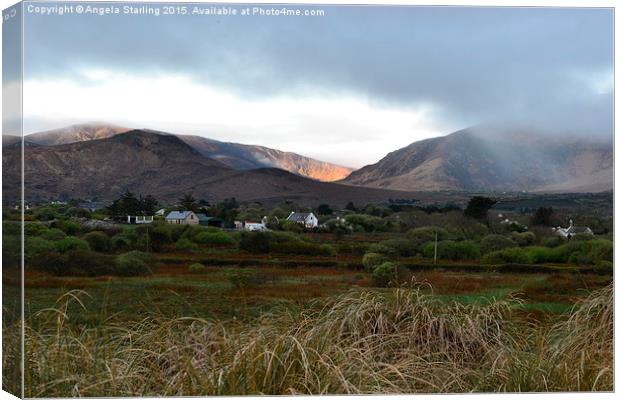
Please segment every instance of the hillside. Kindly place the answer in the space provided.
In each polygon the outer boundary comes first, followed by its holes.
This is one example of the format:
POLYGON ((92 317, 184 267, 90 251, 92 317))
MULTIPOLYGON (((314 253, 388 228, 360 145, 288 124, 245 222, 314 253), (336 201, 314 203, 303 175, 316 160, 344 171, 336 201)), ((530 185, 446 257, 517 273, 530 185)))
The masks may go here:
MULTIPOLYGON (((217 160, 234 169, 241 170, 265 168, 278 168, 302 176, 326 182, 340 180, 349 175, 353 169, 317 160, 294 153, 277 150, 262 146, 223 142, 195 135, 176 135, 203 155, 217 160)), ((107 138, 129 131, 130 129, 117 126, 98 123, 88 123, 27 135, 25 140, 34 144, 50 146, 107 138)), ((173 134, 162 132, 157 132, 161 134, 173 134)))
MULTIPOLYGON (((176 201, 183 193, 193 193, 194 197, 214 201, 235 197, 241 201, 279 202, 287 200, 313 205, 324 203, 343 206, 350 200, 361 204, 386 201, 390 198, 413 198, 413 194, 396 191, 362 188, 316 181, 274 168, 237 171, 218 161, 205 157, 174 135, 163 135, 148 131, 136 130, 108 138, 54 146, 25 147, 25 172, 27 201, 43 201, 76 198, 112 200, 127 189, 139 194, 152 194, 164 202, 176 201)), ((18 195, 20 183, 19 164, 20 148, 5 148, 3 152, 3 188, 6 198, 13 198, 18 195)))
POLYGON ((613 146, 607 142, 582 139, 552 138, 526 133, 496 133, 482 130, 466 129, 449 135, 420 141, 390 153, 378 162, 355 171, 341 182, 352 185, 413 191, 457 190, 462 191, 522 191, 555 192, 594 192, 612 189, 613 182, 613 146))

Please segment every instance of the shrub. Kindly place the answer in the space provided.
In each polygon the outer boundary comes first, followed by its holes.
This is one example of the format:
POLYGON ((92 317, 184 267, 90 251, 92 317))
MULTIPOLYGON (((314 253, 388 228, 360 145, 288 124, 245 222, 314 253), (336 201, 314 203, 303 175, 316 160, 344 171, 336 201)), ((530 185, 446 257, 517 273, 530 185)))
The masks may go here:
POLYGON ((76 222, 67 220, 60 220, 55 222, 53 227, 60 229, 68 235, 77 235, 81 230, 81 225, 76 222))
POLYGON ((147 253, 136 251, 131 251, 117 256, 115 266, 115 274, 122 276, 143 276, 152 274, 152 267, 154 263, 153 256, 147 253))
POLYGON ((111 248, 115 251, 126 251, 131 249, 132 243, 131 245, 131 240, 122 234, 119 234, 112 237, 110 242, 111 246, 111 248))
POLYGON ((384 262, 373 270, 372 275, 376 285, 383 287, 388 286, 392 282, 394 282, 397 278, 398 267, 395 263, 391 262, 384 262))
POLYGON ((364 255, 362 261, 363 265, 367 270, 372 271, 378 266, 387 261, 387 257, 383 254, 370 252, 364 255))
POLYGON ((382 218, 361 214, 350 214, 345 217, 346 223, 350 225, 353 229, 355 231, 375 232, 376 231, 385 231, 386 229, 385 223, 382 218))
POLYGON ((280 222, 280 228, 285 231, 291 232, 300 233, 304 231, 304 229, 303 225, 293 221, 283 220, 281 221, 280 222))
POLYGON ((47 226, 37 222, 30 222, 24 224, 24 234, 27 236, 32 236, 39 235, 43 233, 48 230, 47 226))
POLYGON ((536 237, 534 233, 530 232, 513 232, 511 235, 512 240, 514 240, 520 247, 532 245, 536 239, 536 237))
MULTIPOLYGON (((480 248, 474 241, 463 241, 459 242, 447 240, 438 243, 437 250, 437 255, 439 259, 448 260, 472 260, 480 258, 480 248)), ((428 243, 424 248, 424 256, 430 258, 434 257, 434 243, 428 243)))
POLYGON ((268 233, 264 232, 242 232, 239 236, 239 249, 247 251, 251 253, 268 253, 270 249, 270 237, 268 233))
POLYGON ((21 235, 21 223, 19 222, 8 221, 4 221, 2 225, 2 234, 5 235, 21 235))
POLYGON ((73 275, 76 276, 98 276, 114 273, 114 261, 112 256, 107 255, 88 250, 77 249, 69 251, 65 254, 51 253, 43 254, 36 258, 35 265, 40 269, 54 275, 63 276, 73 275))
POLYGON ((256 277, 257 279, 257 274, 255 270, 247 269, 239 269, 235 270, 231 270, 227 271, 226 276, 228 280, 235 288, 239 289, 247 287, 255 283, 256 277))
POLYGON ((595 273, 602 275, 613 275, 613 263, 614 262, 602 260, 604 261, 599 261, 595 264, 593 269, 595 273))
POLYGON ((110 250, 110 239, 104 232, 98 231, 93 231, 83 236, 83 238, 89 245, 92 250, 96 251, 105 252, 110 250))
POLYGON ((206 271, 206 267, 202 264, 198 263, 193 263, 195 264, 191 264, 188 269, 192 273, 203 273, 206 271))
POLYGON ((61 230, 57 228, 51 228, 41 234, 40 237, 47 240, 58 241, 66 237, 66 234, 61 230))
POLYGON ((385 256, 389 258, 394 258, 398 256, 398 253, 394 248, 384 244, 383 242, 379 242, 381 243, 376 243, 371 245, 368 249, 368 252, 375 253, 383 254, 385 256))
POLYGON ((151 247, 154 251, 161 251, 163 245, 173 243, 172 234, 172 229, 166 224, 154 224, 149 232, 150 237, 151 247))
POLYGON ((72 236, 68 236, 56 242, 56 248, 58 252, 64 253, 71 250, 90 250, 89 243, 84 240, 79 239, 72 236))
POLYGON ((570 237, 571 242, 572 241, 589 241, 593 239, 593 237, 591 234, 585 233, 578 233, 570 237))
POLYGON ((401 238, 391 239, 380 242, 380 244, 387 247, 392 249, 396 255, 403 257, 415 256, 418 250, 413 241, 401 238))
POLYGON ((509 238, 505 236, 501 235, 488 235, 481 241, 480 245, 480 249, 483 254, 504 249, 518 246, 516 242, 509 238))
POLYGON ((430 242, 434 242, 437 234, 437 241, 446 240, 449 236, 448 232, 444 229, 439 227, 422 227, 420 228, 413 229, 407 232, 407 237, 411 242, 412 247, 416 249, 417 252, 422 252, 423 246, 430 242))
POLYGON ((503 264, 507 263, 524 264, 530 264, 531 260, 528 255, 523 249, 514 247, 516 248, 509 248, 502 250, 496 251, 489 253, 482 257, 481 262, 485 264, 503 264))
POLYGON ((181 238, 176 242, 175 247, 177 250, 194 252, 193 251, 198 251, 198 246, 194 243, 188 239, 184 238, 181 238))
POLYGON ((224 232, 203 232, 197 234, 194 238, 194 242, 202 244, 221 245, 228 245, 236 243, 229 235, 224 232))
POLYGON ((44 253, 48 253, 56 251, 56 243, 52 241, 46 240, 40 237, 26 237, 25 242, 25 248, 24 248, 27 258, 30 258, 39 254, 44 253))
POLYGON ((543 245, 550 248, 558 247, 559 246, 566 243, 566 239, 558 235, 554 235, 545 239, 543 242, 543 245))

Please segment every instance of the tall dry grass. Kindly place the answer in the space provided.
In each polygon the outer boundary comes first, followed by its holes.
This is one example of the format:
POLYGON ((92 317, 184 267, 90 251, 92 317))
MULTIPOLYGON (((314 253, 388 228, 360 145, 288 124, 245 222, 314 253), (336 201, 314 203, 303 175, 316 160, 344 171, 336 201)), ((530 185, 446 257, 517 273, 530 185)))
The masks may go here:
POLYGON ((612 287, 594 293, 578 305, 568 319, 546 328, 527 323, 514 314, 520 302, 513 297, 486 305, 441 304, 431 295, 425 295, 417 288, 401 288, 383 292, 367 290, 352 291, 326 301, 302 314, 293 315, 282 309, 262 318, 251 325, 213 322, 194 318, 151 318, 129 325, 105 321, 97 328, 76 327, 70 323, 69 303, 80 302, 86 293, 74 290, 62 297, 55 308, 42 311, 26 320, 26 397, 86 396, 191 395, 333 393, 400 393, 429 392, 612 390, 612 287))

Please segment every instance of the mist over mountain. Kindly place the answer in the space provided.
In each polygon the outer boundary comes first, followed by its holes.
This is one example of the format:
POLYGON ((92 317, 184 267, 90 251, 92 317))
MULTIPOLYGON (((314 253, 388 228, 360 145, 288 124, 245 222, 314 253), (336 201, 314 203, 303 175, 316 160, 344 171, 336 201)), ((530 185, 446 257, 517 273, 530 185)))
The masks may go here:
MULTIPOLYGON (((334 181, 342 179, 349 175, 353 169, 330 163, 317 160, 294 153, 269 148, 262 146, 223 142, 195 135, 175 135, 203 155, 220 161, 224 164, 235 169, 242 170, 264 168, 278 168, 299 175, 322 181, 334 181)), ((118 126, 100 123, 88 123, 27 135, 24 140, 29 143, 50 146, 106 138, 129 131, 131 129, 118 126)), ((153 131, 162 134, 172 135, 171 133, 153 131)))
POLYGON ((555 192, 594 192, 608 190, 613 187, 613 146, 611 141, 599 138, 567 137, 556 135, 542 135, 525 131, 496 130, 492 127, 476 127, 458 131, 449 135, 420 141, 390 153, 378 162, 355 171, 341 182, 348 184, 371 187, 415 191, 457 190, 462 191, 522 191, 555 192))
MULTIPOLYGON (((384 202, 391 198, 412 198, 413 194, 396 191, 356 187, 323 182, 299 176, 280 169, 268 168, 249 170, 236 170, 218 161, 204 156, 176 136, 141 130, 133 130, 107 138, 53 146, 37 146, 24 148, 25 188, 27 201, 45 201, 76 198, 111 200, 127 189, 140 194, 152 194, 164 202, 175 202, 183 193, 193 193, 194 197, 214 201, 234 197, 241 201, 279 202, 288 200, 303 204, 317 205, 321 202, 343 207, 349 200, 364 204, 371 202, 384 202)), ((5 198, 19 198, 21 182, 21 147, 3 148, 3 190, 5 198)))

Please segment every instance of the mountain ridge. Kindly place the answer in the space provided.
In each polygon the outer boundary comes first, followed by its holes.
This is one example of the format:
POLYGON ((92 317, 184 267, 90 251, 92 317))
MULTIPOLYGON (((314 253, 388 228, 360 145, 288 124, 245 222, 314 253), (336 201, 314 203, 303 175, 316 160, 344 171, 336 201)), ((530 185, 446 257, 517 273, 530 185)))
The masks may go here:
MULTIPOLYGON (((265 168, 279 168, 303 176, 322 181, 334 181, 342 179, 349 175, 354 169, 327 162, 318 160, 292 152, 287 152, 258 145, 252 145, 229 142, 224 142, 196 135, 177 134, 149 129, 141 129, 157 133, 177 136, 194 148, 206 157, 216 159, 233 168, 241 170, 265 168)), ((25 136, 25 141, 37 145, 52 146, 112 137, 119 134, 131 131, 131 129, 115 125, 96 122, 73 125, 67 127, 29 134, 25 136)))

